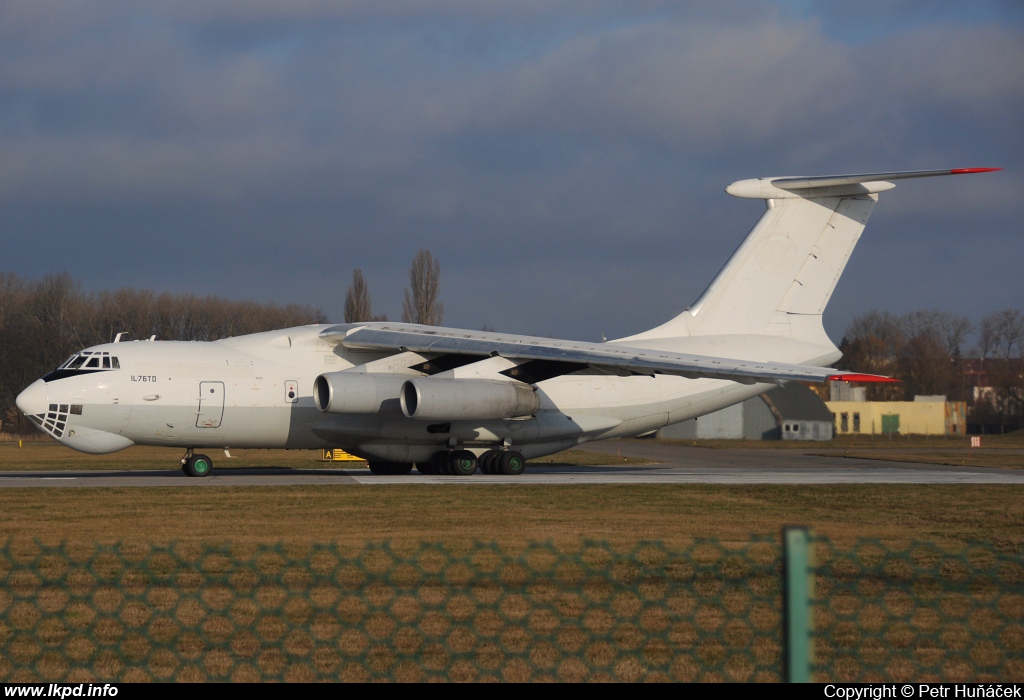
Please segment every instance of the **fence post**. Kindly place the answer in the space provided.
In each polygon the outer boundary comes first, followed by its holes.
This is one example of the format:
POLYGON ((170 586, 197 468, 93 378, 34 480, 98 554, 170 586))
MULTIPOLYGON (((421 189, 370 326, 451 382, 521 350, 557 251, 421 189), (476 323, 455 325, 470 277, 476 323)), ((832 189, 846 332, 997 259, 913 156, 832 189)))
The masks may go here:
POLYGON ((796 683, 812 682, 813 647, 811 637, 813 626, 814 569, 811 531, 807 527, 783 527, 784 587, 783 595, 784 619, 784 669, 786 681, 796 683))

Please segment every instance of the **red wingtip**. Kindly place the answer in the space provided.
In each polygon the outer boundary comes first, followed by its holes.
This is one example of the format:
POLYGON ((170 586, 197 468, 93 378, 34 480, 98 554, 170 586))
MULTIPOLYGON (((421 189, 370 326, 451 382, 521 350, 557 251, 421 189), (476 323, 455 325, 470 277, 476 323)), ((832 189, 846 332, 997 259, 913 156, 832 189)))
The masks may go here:
POLYGON ((1004 168, 961 168, 957 169, 953 169, 949 172, 952 174, 967 174, 998 171, 1000 171, 1004 168))
POLYGON ((898 383, 902 380, 884 376, 867 374, 856 374, 851 373, 847 374, 838 374, 829 376, 828 381, 835 381, 860 382, 867 383, 898 383))

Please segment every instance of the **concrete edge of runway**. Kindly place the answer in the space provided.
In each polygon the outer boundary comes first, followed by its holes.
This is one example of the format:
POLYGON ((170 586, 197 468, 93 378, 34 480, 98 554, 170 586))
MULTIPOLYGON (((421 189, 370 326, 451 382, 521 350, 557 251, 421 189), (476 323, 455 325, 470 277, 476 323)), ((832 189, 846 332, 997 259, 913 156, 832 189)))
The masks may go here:
POLYGON ((1024 484, 1024 470, 919 464, 808 454, 801 451, 706 449, 664 444, 631 442, 614 446, 599 446, 631 458, 652 460, 645 464, 613 465, 530 465, 521 476, 495 476, 478 473, 467 477, 422 475, 415 470, 408 476, 375 476, 364 468, 335 468, 241 467, 215 470, 205 478, 188 478, 179 469, 132 471, 116 470, 0 472, 0 488, 242 487, 313 485, 471 485, 518 484, 522 485, 751 484, 819 485, 829 484, 1024 484))

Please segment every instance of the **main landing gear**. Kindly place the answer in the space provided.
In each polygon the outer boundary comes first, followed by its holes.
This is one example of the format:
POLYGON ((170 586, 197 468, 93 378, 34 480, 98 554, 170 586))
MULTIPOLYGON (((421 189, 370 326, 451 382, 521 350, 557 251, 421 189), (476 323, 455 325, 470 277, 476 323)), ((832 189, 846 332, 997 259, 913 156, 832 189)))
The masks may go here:
POLYGON ((434 454, 429 463, 421 464, 417 463, 417 468, 422 474, 437 475, 450 475, 467 476, 475 473, 478 468, 486 475, 520 475, 525 470, 526 460, 519 451, 490 449, 486 451, 478 458, 473 452, 466 450, 440 451, 434 454))
POLYGON ((190 477, 204 477, 209 475, 213 465, 212 460, 206 455, 193 453, 193 448, 187 448, 186 454, 181 458, 180 462, 181 468, 184 474, 190 477))

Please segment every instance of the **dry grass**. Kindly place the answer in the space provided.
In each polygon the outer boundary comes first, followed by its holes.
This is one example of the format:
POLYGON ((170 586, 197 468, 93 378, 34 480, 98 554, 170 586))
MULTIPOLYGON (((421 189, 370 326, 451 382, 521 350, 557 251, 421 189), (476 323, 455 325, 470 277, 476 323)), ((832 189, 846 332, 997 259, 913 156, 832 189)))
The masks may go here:
POLYGON ((278 541, 334 541, 354 544, 367 541, 493 541, 512 543, 534 540, 573 544, 590 538, 626 545, 644 540, 660 540, 670 546, 706 537, 745 541, 752 534, 773 535, 785 524, 805 524, 832 538, 877 537, 889 540, 985 541, 1016 548, 1024 545, 1024 487, 1004 486, 932 485, 728 486, 692 485, 583 486, 480 485, 465 489, 445 485, 300 487, 3 489, 0 534, 18 539, 39 538, 45 541, 113 542, 232 541, 243 543, 278 541))
MULTIPOLYGON (((1024 453, 1005 450, 934 450, 902 451, 895 449, 888 450, 850 450, 842 453, 843 457, 924 464, 935 464, 951 466, 986 467, 1017 469, 1024 469, 1024 453)), ((834 452, 826 454, 835 456, 834 452)))
POLYGON ((797 450, 816 455, 821 455, 927 464, 1024 469, 1024 435, 1016 433, 1003 435, 987 435, 982 437, 983 448, 972 448, 968 436, 871 436, 867 435, 840 436, 828 442, 739 440, 696 440, 674 441, 662 440, 658 442, 711 449, 744 449, 797 450))
MULTIPOLYGON (((666 444, 677 444, 714 449, 806 449, 810 446, 841 450, 860 449, 898 450, 907 449, 958 450, 970 450, 970 436, 884 435, 863 435, 840 435, 830 441, 817 443, 805 441, 787 440, 734 440, 730 439, 672 440, 658 440, 666 444)), ((981 436, 984 449, 1011 449, 1024 450, 1024 430, 1000 435, 989 435, 981 436)))

